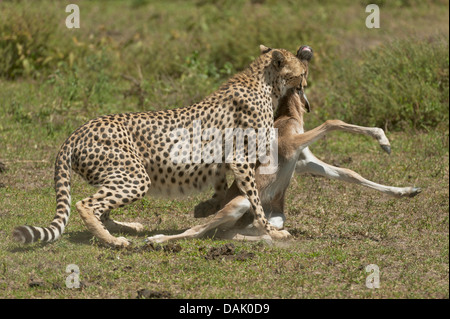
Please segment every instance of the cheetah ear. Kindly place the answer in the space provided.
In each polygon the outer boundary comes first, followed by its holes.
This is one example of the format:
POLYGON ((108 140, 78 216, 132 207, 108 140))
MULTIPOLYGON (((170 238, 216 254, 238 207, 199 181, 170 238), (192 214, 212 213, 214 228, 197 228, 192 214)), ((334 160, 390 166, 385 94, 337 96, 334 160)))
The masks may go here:
POLYGON ((281 69, 285 64, 285 58, 283 54, 279 51, 277 50, 273 50, 272 57, 272 62, 275 67, 279 69, 281 69))
POLYGON ((265 47, 267 46, 261 44, 260 46, 260 50, 261 54, 264 54, 271 51, 272 49, 268 47, 265 47))

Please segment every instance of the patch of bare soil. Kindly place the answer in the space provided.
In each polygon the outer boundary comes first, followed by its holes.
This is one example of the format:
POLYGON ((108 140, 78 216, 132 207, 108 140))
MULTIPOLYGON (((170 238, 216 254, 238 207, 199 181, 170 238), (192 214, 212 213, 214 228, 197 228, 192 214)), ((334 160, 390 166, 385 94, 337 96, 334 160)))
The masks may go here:
POLYGON ((44 287, 45 286, 45 282, 43 280, 32 278, 31 277, 28 283, 28 286, 32 288, 40 287, 44 287))
MULTIPOLYGON (((5 164, 0 161, 0 173, 4 173, 7 169, 5 164)), ((5 187, 7 186, 4 183, 0 182, 0 188, 5 187)))
POLYGON ((160 244, 148 243, 143 246, 131 246, 131 247, 127 249, 132 252, 137 252, 156 251, 161 251, 161 250, 168 253, 179 253, 182 249, 181 245, 174 243, 169 242, 169 243, 162 245, 160 244))
POLYGON ((170 292, 166 291, 157 291, 146 289, 141 289, 137 291, 137 299, 168 299, 172 298, 172 296, 170 292))
POLYGON ((212 247, 208 252, 205 257, 208 260, 214 260, 223 259, 236 260, 243 261, 248 259, 252 259, 255 255, 254 253, 243 251, 236 253, 234 244, 232 243, 228 243, 224 245, 219 247, 212 247))
POLYGON ((6 165, 2 162, 0 160, 0 173, 1 173, 5 172, 7 168, 6 169, 6 165))

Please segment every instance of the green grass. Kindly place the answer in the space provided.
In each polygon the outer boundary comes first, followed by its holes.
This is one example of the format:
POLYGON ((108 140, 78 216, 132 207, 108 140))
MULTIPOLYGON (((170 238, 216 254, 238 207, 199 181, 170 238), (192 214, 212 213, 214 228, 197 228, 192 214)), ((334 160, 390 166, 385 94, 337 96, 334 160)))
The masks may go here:
MULTIPOLYGON (((65 29, 65 2, 37 1, 0 3, 0 73, 0 160, 8 169, 0 174, 0 298, 136 298, 140 289, 169 293, 172 298, 449 298, 449 246, 448 19, 448 1, 380 1, 381 29, 375 30, 364 27, 366 2, 342 1, 301 2, 297 1, 186 1, 166 2, 138 0, 129 2, 109 1, 80 1, 81 27, 78 31, 65 29), (54 215, 53 162, 60 145, 73 130, 91 118, 110 113, 163 109, 184 106, 199 100, 216 89, 226 78, 245 67, 257 54, 260 43, 293 51, 301 44, 310 44, 316 52, 311 64, 308 93, 313 110, 305 119, 308 129, 327 119, 338 118, 359 125, 376 125, 386 129, 393 153, 387 156, 371 138, 335 132, 310 147, 325 162, 347 167, 376 182, 397 186, 419 186, 424 191, 413 199, 395 199, 358 186, 311 176, 295 176, 287 193, 287 229, 295 236, 291 241, 272 244, 235 242, 236 252, 253 252, 253 258, 206 260, 209 249, 227 243, 211 239, 180 241, 181 251, 115 250, 103 247, 87 231, 73 206, 75 202, 92 194, 93 189, 76 176, 72 184, 72 215, 62 239, 50 244, 17 245, 10 240, 11 229, 20 224, 47 225, 54 215), (81 290, 65 288, 66 268, 71 263, 80 267, 81 290), (380 269, 380 289, 367 289, 365 266, 376 263, 380 269)), ((147 228, 143 235, 129 236, 135 247, 143 247, 145 238, 152 234, 177 232, 200 223, 192 217, 193 206, 211 196, 211 191, 194 197, 168 200, 149 198, 115 211, 112 216, 119 220, 140 222, 147 228)))
MULTIPOLYGON (((223 245, 226 241, 204 240, 179 241, 181 252, 112 250, 99 245, 86 230, 74 208, 67 230, 60 241, 50 244, 34 244, 26 247, 10 242, 9 235, 14 225, 23 224, 46 225, 54 213, 54 199, 51 163, 33 163, 7 162, 9 169, 2 177, 8 186, 0 189, 1 209, 0 227, 2 238, 0 250, 1 269, 0 274, 1 296, 11 298, 136 298, 138 290, 143 289, 169 293, 174 298, 448 298, 448 134, 444 137, 436 133, 420 134, 414 137, 424 146, 420 150, 416 149, 412 136, 404 133, 389 134, 394 152, 388 157, 374 142, 363 137, 336 134, 317 144, 313 149, 320 157, 330 162, 344 162, 351 158, 351 162, 345 165, 376 181, 397 186, 417 185, 423 188, 423 193, 413 199, 395 199, 361 187, 309 176, 295 177, 287 195, 287 227, 295 237, 291 241, 270 246, 260 243, 235 243, 237 251, 255 252, 255 257, 245 260, 206 260, 205 256, 210 248, 223 245), (381 288, 373 291, 365 287, 365 267, 370 264, 378 264, 381 274, 381 288), (70 264, 79 265, 82 289, 65 288, 66 268, 70 264), (43 281, 43 286, 29 287, 30 281, 43 281)), ((146 199, 117 211, 113 216, 119 220, 132 220, 142 222, 146 227, 146 232, 138 236, 125 235, 134 241, 135 247, 143 247, 146 236, 163 232, 176 232, 199 223, 190 216, 196 202, 208 198, 209 193, 183 200, 166 200, 146 199)), ((72 194, 75 202, 90 194, 93 189, 75 177, 72 194)))
POLYGON ((407 128, 422 129, 428 129, 448 123, 449 104, 448 79, 449 75, 448 38, 438 37, 422 41, 400 40, 390 44, 378 46, 377 49, 363 53, 361 62, 355 67, 353 58, 336 61, 336 71, 324 82, 323 87, 333 87, 332 92, 325 97, 325 106, 331 106, 337 117, 345 121, 358 123, 362 125, 383 127, 391 129, 407 128), (351 79, 351 81, 342 81, 342 79, 351 79))

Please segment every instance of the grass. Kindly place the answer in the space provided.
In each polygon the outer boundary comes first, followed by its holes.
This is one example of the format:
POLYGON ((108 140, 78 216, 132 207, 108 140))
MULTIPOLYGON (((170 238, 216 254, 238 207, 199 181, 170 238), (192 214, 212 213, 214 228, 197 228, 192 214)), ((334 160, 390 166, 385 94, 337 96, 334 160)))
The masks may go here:
POLYGON ((237 1, 193 1, 168 2, 137 1, 80 1, 81 25, 80 30, 67 30, 64 25, 64 2, 37 1, 0 3, 0 68, 0 161, 8 167, 0 176, 0 298, 137 298, 139 290, 146 289, 173 298, 449 298, 449 231, 448 30, 448 1, 410 1, 380 2, 381 29, 365 29, 365 2, 237 1), (151 234, 177 232, 199 223, 192 216, 193 206, 211 196, 211 192, 183 199, 168 200, 148 198, 116 211, 112 215, 118 220, 142 222, 147 230, 138 236, 125 235, 134 241, 135 250, 113 250, 99 245, 86 229, 76 212, 74 203, 92 193, 93 189, 75 175, 72 185, 72 215, 62 239, 50 244, 17 245, 9 237, 14 226, 24 224, 46 226, 54 215, 53 162, 60 145, 71 132, 89 119, 103 114, 179 107, 199 100, 214 90, 229 76, 245 67, 258 54, 259 43, 293 50, 305 42, 314 48, 308 95, 314 111, 305 118, 308 129, 326 119, 339 118, 355 124, 386 127, 393 153, 388 157, 370 138, 335 132, 310 147, 316 155, 327 162, 347 167, 376 182, 397 186, 419 186, 424 191, 415 198, 395 199, 361 187, 311 176, 295 176, 288 191, 286 204, 287 228, 294 236, 293 240, 273 244, 235 242, 235 257, 244 252, 255 254, 240 258, 207 259, 209 250, 228 243, 212 239, 179 241, 180 251, 144 249, 144 239, 151 234), (71 263, 80 267, 81 290, 65 287, 66 268, 71 263), (377 264, 380 270, 380 289, 368 289, 365 284, 368 264, 377 264))
POLYGON ((409 40, 399 40, 388 45, 381 45, 375 50, 368 51, 363 54, 362 60, 356 69, 352 67, 354 59, 345 59, 336 62, 337 72, 333 73, 325 82, 325 86, 334 86, 334 92, 326 96, 326 105, 333 105, 334 115, 345 121, 353 122, 368 126, 377 126, 392 129, 406 128, 425 129, 437 126, 443 122, 448 122, 448 95, 448 67, 449 63, 448 52, 448 39, 441 37, 421 42, 413 42, 409 40), (350 82, 339 79, 353 78, 350 82))
MULTIPOLYGON (((444 143, 448 141, 437 134, 421 134, 417 139, 426 146, 418 152, 408 134, 398 133, 391 136, 393 152, 390 156, 383 154, 372 141, 362 137, 336 136, 316 145, 315 153, 331 162, 352 161, 345 165, 377 181, 394 185, 415 185, 423 187, 423 193, 413 199, 394 199, 360 187, 308 176, 294 178, 288 193, 287 202, 288 228, 294 235, 294 240, 269 246, 262 243, 235 243, 237 251, 252 251, 256 256, 243 260, 207 260, 205 256, 211 247, 219 247, 227 242, 207 239, 203 240, 180 241, 181 251, 177 253, 161 251, 121 251, 102 247, 89 235, 76 212, 72 215, 68 228, 61 240, 51 244, 35 244, 24 247, 5 240, 1 242, 1 291, 3 297, 18 298, 135 298, 139 289, 168 292, 174 298, 448 298, 448 152, 444 143), (365 267, 370 264, 378 264, 381 274, 381 287, 375 291, 365 287, 365 267), (79 265, 82 289, 65 288, 66 268, 70 264, 79 265), (343 140, 359 146, 339 154, 332 150, 342 148, 343 140), (29 282, 42 281, 42 286, 29 287, 29 282)), ((54 203, 51 175, 51 163, 9 163, 10 169, 3 175, 8 182, 8 187, 0 189, 2 204, 0 229, 3 238, 7 238, 13 226, 24 222, 39 225, 48 222, 53 215, 54 203)), ((184 200, 165 200, 146 199, 118 211, 114 215, 119 220, 135 220, 146 224, 146 233, 139 236, 127 236, 133 239, 136 247, 142 247, 145 236, 156 233, 177 231, 198 223, 190 215, 194 204, 209 197, 205 194, 184 200)), ((73 203, 93 191, 76 177, 73 188, 73 203)))

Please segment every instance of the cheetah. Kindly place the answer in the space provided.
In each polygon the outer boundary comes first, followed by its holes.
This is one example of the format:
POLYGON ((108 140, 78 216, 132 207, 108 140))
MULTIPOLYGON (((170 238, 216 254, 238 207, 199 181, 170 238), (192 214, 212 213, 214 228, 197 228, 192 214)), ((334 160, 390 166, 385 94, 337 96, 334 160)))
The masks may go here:
MULTIPOLYGON (((283 229, 286 218, 284 212, 285 194, 294 173, 301 174, 310 173, 332 179, 336 179, 368 187, 395 197, 413 197, 420 193, 422 189, 415 187, 397 187, 381 185, 368 180, 351 170, 330 165, 323 162, 313 155, 307 146, 334 130, 338 130, 367 135, 376 139, 384 152, 390 154, 391 150, 390 143, 382 129, 374 127, 364 127, 348 124, 339 120, 329 120, 310 131, 304 132, 303 123, 303 114, 310 111, 310 106, 304 92, 298 92, 295 88, 290 90, 281 100, 275 116, 274 126, 278 131, 278 170, 272 174, 261 174, 257 167, 255 179, 265 215, 271 225, 279 229, 283 229)), ((235 181, 228 190, 225 198, 216 212, 208 200, 195 207, 194 215, 198 218, 216 214, 210 221, 204 224, 195 226, 182 233, 174 235, 156 235, 148 238, 147 241, 160 243, 168 241, 189 238, 197 238, 209 235, 222 239, 245 240, 260 240, 271 241, 270 236, 261 232, 258 228, 252 227, 253 215, 249 212, 251 207, 248 199, 241 195, 235 181)), ((298 58, 307 66, 312 56, 312 49, 308 46, 301 46, 297 53, 298 58)), ((305 82, 308 74, 308 67, 305 78, 305 82)), ((306 81, 302 87, 306 88, 306 81)))
MULTIPOLYGON (((115 247, 126 247, 132 243, 124 237, 115 237, 110 232, 142 231, 143 227, 140 223, 118 222, 110 218, 110 211, 136 201, 147 195, 176 197, 202 191, 213 184, 215 192, 215 201, 219 203, 225 197, 227 188, 226 173, 231 171, 240 191, 250 202, 257 227, 275 239, 287 236, 286 232, 278 230, 267 222, 261 204, 255 182, 256 163, 248 161, 248 153, 239 161, 207 163, 203 160, 190 162, 175 162, 170 159, 170 153, 176 141, 170 133, 177 129, 186 128, 193 138, 193 121, 200 121, 204 128, 217 128, 223 132, 228 128, 273 129, 273 113, 281 99, 291 87, 300 90, 305 77, 306 67, 294 54, 284 49, 274 49, 260 45, 261 53, 247 68, 233 76, 214 92, 199 102, 187 107, 151 112, 124 113, 104 116, 91 120, 73 132, 62 145, 56 157, 54 175, 56 198, 56 214, 48 227, 18 226, 12 232, 13 239, 21 243, 29 243, 39 241, 49 242, 58 239, 65 229, 69 218, 71 201, 70 189, 72 172, 76 172, 90 184, 99 187, 96 193, 76 203, 76 208, 88 230, 103 244, 115 247)), ((190 154, 194 156, 200 151, 191 145, 190 154)), ((248 138, 243 145, 247 148, 248 138)), ((226 145, 222 139, 222 148, 226 145)))

